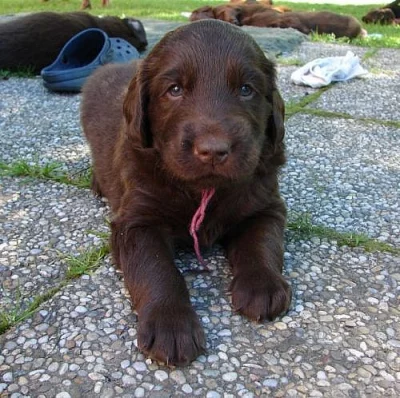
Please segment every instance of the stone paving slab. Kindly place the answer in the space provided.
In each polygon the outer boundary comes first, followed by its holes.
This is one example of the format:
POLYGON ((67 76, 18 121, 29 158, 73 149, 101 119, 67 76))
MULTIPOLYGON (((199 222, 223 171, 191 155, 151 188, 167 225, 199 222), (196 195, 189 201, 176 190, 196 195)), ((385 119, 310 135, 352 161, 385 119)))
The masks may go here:
POLYGON ((355 79, 350 81, 337 84, 331 89, 325 93, 314 103, 309 107, 335 112, 343 112, 355 117, 362 117, 396 121, 400 120, 400 72, 388 74, 383 73, 375 74, 370 74, 364 78, 355 79), (379 92, 379 95, 374 94, 379 92))
POLYGON ((315 43, 306 41, 296 48, 290 55, 291 58, 298 58, 301 62, 306 63, 318 58, 338 56, 345 56, 348 50, 352 52, 359 57, 362 58, 366 53, 371 51, 371 49, 345 44, 323 43, 315 43))
POLYGON ((283 171, 281 189, 290 211, 300 213, 305 212, 311 214, 315 223, 322 224, 340 231, 358 232, 398 246, 400 245, 400 204, 399 197, 400 175, 399 171, 400 159, 400 134, 398 128, 384 126, 373 123, 365 123, 353 120, 334 118, 326 118, 298 113, 286 122, 286 143, 288 151, 288 162, 283 171))
POLYGON ((120 277, 108 263, 91 276, 85 276, 56 295, 31 319, 21 324, 1 338, 3 349, 0 358, 0 389, 29 396, 52 397, 62 393, 74 397, 147 396, 151 397, 194 396, 206 397, 301 396, 341 397, 350 396, 397 396, 400 391, 398 376, 400 370, 398 330, 399 312, 398 299, 393 291, 399 286, 399 260, 384 254, 370 254, 338 248, 327 242, 289 242, 286 254, 286 274, 294 286, 295 296, 289 314, 276 322, 264 324, 252 323, 231 312, 228 288, 230 276, 226 261, 218 248, 212 251, 211 274, 193 274, 184 271, 191 294, 192 302, 205 328, 207 339, 207 353, 185 368, 176 369, 158 365, 138 352, 136 345, 136 319, 120 277))
POLYGON ((7 80, 0 81, 1 94, 0 101, 0 145, 1 149, 0 160, 9 163, 18 160, 24 160, 34 163, 60 162, 69 170, 79 171, 89 166, 88 157, 89 151, 81 132, 79 121, 79 108, 80 100, 78 95, 68 94, 58 94, 48 91, 43 85, 41 77, 30 79, 11 78, 7 80))
POLYGON ((384 72, 391 73, 395 72, 396 73, 400 73, 400 60, 398 50, 394 49, 379 49, 373 57, 369 58, 366 62, 366 64, 373 68, 377 68, 384 72))
POLYGON ((3 178, 0 184, 0 304, 2 308, 8 310, 20 305, 25 308, 27 300, 45 292, 58 285, 63 278, 67 267, 65 255, 77 255, 82 252, 100 245, 103 241, 93 231, 103 232, 108 230, 105 221, 108 216, 108 209, 86 189, 81 189, 63 184, 25 179, 3 178), (16 298, 20 296, 21 304, 16 298))
MULTIPOLYGON (((294 29, 261 28, 249 26, 246 26, 241 28, 252 35, 257 41, 263 50, 272 56, 283 55, 289 55, 303 42, 308 40, 307 36, 294 29)), ((163 37, 165 33, 185 24, 180 22, 162 21, 146 19, 141 19, 145 28, 149 45, 145 54, 163 37)))

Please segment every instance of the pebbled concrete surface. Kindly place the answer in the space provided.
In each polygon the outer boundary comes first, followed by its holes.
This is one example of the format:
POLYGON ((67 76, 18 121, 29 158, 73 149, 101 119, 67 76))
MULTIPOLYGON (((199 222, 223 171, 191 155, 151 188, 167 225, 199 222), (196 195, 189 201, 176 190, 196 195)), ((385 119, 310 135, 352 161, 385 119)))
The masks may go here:
MULTIPOLYGON (((136 347, 136 319, 120 274, 112 267, 110 257, 105 258, 96 272, 69 282, 34 313, 0 336, 0 397, 156 397, 195 396, 211 398, 250 397, 395 397, 400 395, 400 255, 384 252, 367 253, 363 248, 339 247, 336 241, 323 237, 305 238, 288 231, 286 235, 285 274, 293 289, 293 301, 289 313, 272 323, 255 324, 232 312, 228 288, 231 276, 223 251, 218 246, 208 253, 211 274, 193 273, 198 263, 191 251, 177 253, 176 263, 185 276, 194 306, 206 331, 207 353, 185 368, 168 368, 143 357, 136 347)), ((301 112, 290 117, 286 124, 287 164, 282 172, 281 189, 291 213, 309 213, 314 223, 341 231, 360 232, 399 249, 400 127, 384 123, 388 120, 400 122, 398 98, 399 67, 400 50, 381 50, 364 62, 366 67, 380 69, 368 77, 333 86, 307 108, 348 113, 356 119, 335 118, 301 112), (359 117, 375 118, 373 122, 358 121, 359 117)), ((108 208, 87 190, 49 181, 28 178, 0 177, 0 310, 11 314, 63 280, 67 266, 64 256, 97 247, 102 242, 91 231, 107 231, 108 208)), ((44 90, 39 79, 12 79, 0 82, 0 161, 8 163, 21 159, 42 163, 57 161, 73 173, 90 164, 88 149, 82 137, 78 112, 80 96, 51 94, 44 90)), ((318 57, 345 53, 348 46, 304 42, 290 56, 305 62, 318 57)), ((279 66, 279 85, 286 102, 297 102, 316 90, 293 86, 289 79, 294 66, 279 66)), ((153 44, 171 27, 170 23, 147 21, 145 25, 153 44)), ((271 39, 258 32, 256 37, 262 46, 271 39)), ((353 46, 355 53, 361 56, 368 50, 353 46)))

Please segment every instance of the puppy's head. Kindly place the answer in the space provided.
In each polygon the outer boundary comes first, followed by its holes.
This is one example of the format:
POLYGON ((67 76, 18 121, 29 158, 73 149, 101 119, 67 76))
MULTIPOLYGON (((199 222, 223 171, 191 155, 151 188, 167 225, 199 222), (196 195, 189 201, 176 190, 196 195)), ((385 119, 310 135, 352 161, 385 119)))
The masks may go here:
POLYGON ((270 159, 272 164, 278 158, 283 159, 284 105, 276 87, 274 66, 250 36, 233 25, 215 20, 205 20, 186 25, 166 35, 142 63, 138 73, 131 82, 124 104, 127 134, 137 147, 152 147, 159 152, 163 169, 171 176, 193 186, 204 188, 249 179, 260 164, 270 159))
POLYGON ((205 19, 215 19, 214 10, 214 8, 210 6, 204 6, 197 9, 192 12, 189 19, 192 22, 205 19))
POLYGON ((384 9, 379 9, 373 10, 369 12, 364 16, 362 17, 362 21, 365 23, 375 23, 375 24, 379 23, 383 25, 386 24, 390 24, 394 23, 396 17, 394 13, 391 9, 387 8, 382 8, 384 9))
POLYGON ((241 7, 237 7, 227 4, 223 4, 225 5, 218 6, 214 8, 214 12, 215 18, 216 19, 223 21, 228 22, 235 25, 240 25, 240 21, 239 20, 241 7))

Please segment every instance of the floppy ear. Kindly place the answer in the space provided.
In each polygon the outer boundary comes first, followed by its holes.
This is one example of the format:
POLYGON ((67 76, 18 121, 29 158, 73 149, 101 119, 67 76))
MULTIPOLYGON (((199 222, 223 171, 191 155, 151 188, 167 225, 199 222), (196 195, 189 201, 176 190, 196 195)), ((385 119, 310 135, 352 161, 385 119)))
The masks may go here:
POLYGON ((275 153, 279 151, 282 147, 285 131, 284 123, 285 111, 285 105, 283 100, 278 90, 274 89, 272 96, 272 111, 268 123, 268 134, 270 138, 275 153))
POLYGON ((139 43, 133 43, 138 50, 140 51, 145 49, 148 44, 148 43, 145 30, 143 25, 141 21, 133 18, 124 18, 123 21, 130 29, 132 32, 134 37, 138 39, 139 43))
POLYGON ((148 148, 152 146, 152 139, 147 118, 147 112, 148 94, 143 81, 141 68, 140 67, 136 74, 129 84, 128 90, 123 103, 123 112, 125 120, 125 131, 131 141, 137 146, 141 148, 148 148))

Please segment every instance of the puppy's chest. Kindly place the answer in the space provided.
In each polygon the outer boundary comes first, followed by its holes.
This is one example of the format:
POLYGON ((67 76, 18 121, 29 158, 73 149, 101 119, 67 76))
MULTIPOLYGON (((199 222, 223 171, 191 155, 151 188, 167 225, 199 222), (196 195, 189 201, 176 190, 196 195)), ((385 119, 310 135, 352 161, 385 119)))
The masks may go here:
POLYGON ((201 246, 209 247, 221 238, 234 227, 241 223, 245 219, 251 215, 251 210, 240 205, 240 201, 236 200, 236 202, 230 198, 213 197, 206 205, 200 200, 180 204, 179 223, 174 225, 171 231, 174 237, 187 243, 192 244, 195 234, 201 246))

